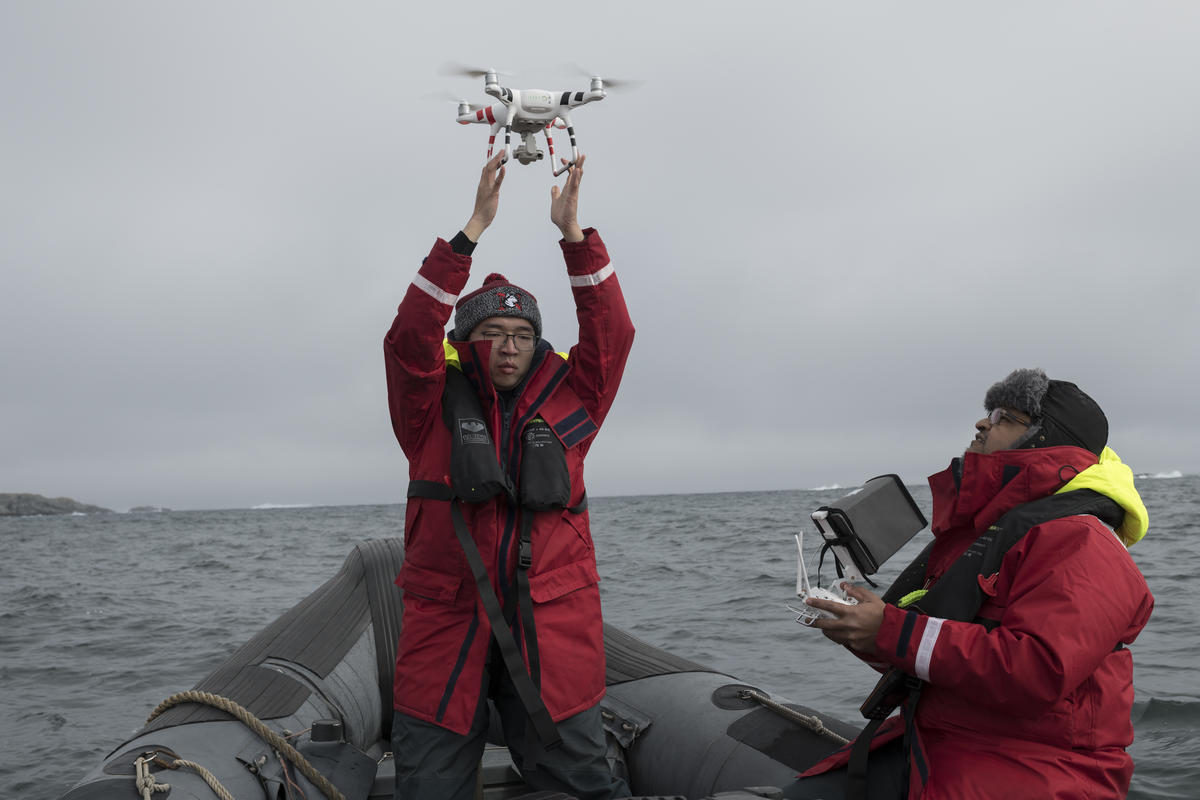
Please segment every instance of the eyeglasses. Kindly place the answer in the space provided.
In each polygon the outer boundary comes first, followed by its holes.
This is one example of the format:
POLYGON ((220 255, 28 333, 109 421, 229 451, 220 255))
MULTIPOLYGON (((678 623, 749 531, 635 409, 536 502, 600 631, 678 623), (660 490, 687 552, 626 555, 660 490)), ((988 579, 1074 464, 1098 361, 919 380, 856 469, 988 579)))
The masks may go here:
POLYGON ((510 338, 518 351, 525 352, 533 350, 537 340, 536 336, 531 333, 518 333, 512 334, 496 330, 487 330, 479 333, 480 338, 493 342, 493 346, 502 347, 510 338))
POLYGON ((999 423, 1002 419, 1006 419, 1024 427, 1028 427, 1032 424, 1031 421, 1025 421, 1018 418, 1001 408, 997 407, 990 412, 988 416, 989 424, 994 426, 999 423))

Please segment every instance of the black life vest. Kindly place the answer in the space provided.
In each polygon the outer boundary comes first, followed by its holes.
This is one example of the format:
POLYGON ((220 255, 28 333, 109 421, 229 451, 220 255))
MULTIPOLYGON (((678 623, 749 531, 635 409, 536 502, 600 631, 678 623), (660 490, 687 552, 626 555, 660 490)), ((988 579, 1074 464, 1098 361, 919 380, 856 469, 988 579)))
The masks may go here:
POLYGON ((532 511, 542 511, 565 508, 570 501, 571 485, 563 446, 546 421, 539 416, 529 422, 520 436, 521 450, 519 479, 515 485, 499 462, 496 446, 489 432, 479 398, 467 378, 459 369, 447 368, 442 403, 442 419, 451 433, 450 484, 454 498, 471 503, 485 502, 502 493, 510 501, 532 511))
MULTIPOLYGON (((949 620, 982 624, 990 631, 1000 622, 978 616, 986 597, 979 580, 997 574, 1005 556, 1032 528, 1049 521, 1082 514, 1092 515, 1116 530, 1124 520, 1124 510, 1117 502, 1093 490, 1083 489, 1048 496, 1019 505, 1004 514, 981 534, 922 597, 906 606, 925 615, 949 620)), ((879 680, 860 709, 864 717, 871 721, 852 745, 848 768, 846 797, 850 800, 865 797, 867 763, 870 741, 882 722, 904 702, 905 734, 904 750, 912 753, 919 770, 925 766, 923 754, 915 751, 914 720, 923 681, 892 667, 879 680)), ((886 603, 896 604, 907 595, 924 587, 930 554, 935 543, 930 542, 901 573, 881 598, 886 603)))

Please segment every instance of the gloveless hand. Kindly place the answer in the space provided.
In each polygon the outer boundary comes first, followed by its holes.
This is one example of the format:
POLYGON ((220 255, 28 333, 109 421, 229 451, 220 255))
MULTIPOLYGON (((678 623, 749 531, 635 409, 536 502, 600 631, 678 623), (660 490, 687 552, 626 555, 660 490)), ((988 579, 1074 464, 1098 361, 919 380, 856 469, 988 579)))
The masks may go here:
MULTIPOLYGON (((562 190, 556 185, 551 187, 551 203, 550 216, 552 221, 560 230, 564 239, 569 242, 579 242, 585 238, 577 219, 579 188, 582 180, 585 155, 580 155, 574 166, 568 171, 566 182, 562 190)), ((565 157, 562 162, 567 163, 565 157)))
POLYGON ((492 222, 498 210, 499 194, 501 185, 505 176, 505 167, 500 164, 505 152, 501 150, 484 165, 476 193, 475 206, 469 221, 462 229, 464 234, 473 242, 477 242, 480 236, 492 222))
POLYGON ((854 606, 832 601, 810 598, 805 601, 810 606, 833 613, 835 618, 818 618, 811 626, 821 629, 826 637, 833 641, 863 653, 870 654, 875 652, 875 638, 882 623, 885 605, 880 597, 861 587, 846 582, 844 587, 847 594, 859 601, 854 606))

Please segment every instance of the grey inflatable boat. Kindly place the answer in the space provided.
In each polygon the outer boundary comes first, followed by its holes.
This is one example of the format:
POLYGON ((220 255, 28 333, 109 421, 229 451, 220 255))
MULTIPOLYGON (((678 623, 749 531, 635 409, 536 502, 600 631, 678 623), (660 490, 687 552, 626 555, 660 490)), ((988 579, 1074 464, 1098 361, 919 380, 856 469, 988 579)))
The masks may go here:
MULTIPOLYGON (((392 681, 402 596, 394 584, 404 553, 399 538, 358 543, 334 577, 250 640, 192 690, 167 699, 133 737, 120 744, 60 800, 124 800, 144 797, 199 800, 228 796, 241 800, 340 797, 350 800, 391 800, 393 785, 390 737, 392 681)), ((818 786, 796 780, 796 774, 853 738, 859 729, 649 645, 609 625, 605 631, 608 692, 602 706, 612 764, 639 797, 741 798, 821 796, 818 786)), ((486 749, 477 794, 486 800, 565 796, 531 792, 498 741, 486 749)))

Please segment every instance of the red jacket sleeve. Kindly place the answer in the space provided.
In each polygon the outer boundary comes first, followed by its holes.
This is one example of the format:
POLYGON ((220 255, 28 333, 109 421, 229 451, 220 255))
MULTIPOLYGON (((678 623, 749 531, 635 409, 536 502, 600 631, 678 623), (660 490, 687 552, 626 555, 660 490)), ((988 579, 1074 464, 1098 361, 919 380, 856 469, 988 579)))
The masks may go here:
POLYGON ((1131 643, 1150 616, 1154 601, 1143 578, 1123 546, 1101 523, 1089 517, 1071 517, 1037 525, 1006 555, 995 585, 995 605, 1000 611, 1000 625, 990 632, 978 624, 945 620, 887 605, 872 659, 883 660, 934 685, 962 695, 978 706, 1037 714, 1074 691, 1120 643, 1131 643))
POLYGON ((578 343, 569 352, 569 362, 572 366, 569 382, 595 424, 601 425, 614 400, 633 341, 634 330, 619 283, 604 244, 595 229, 587 228, 583 242, 560 242, 564 256, 575 302, 579 327, 578 343))
POLYGON ((438 238, 399 306, 397 315, 384 340, 384 352, 390 416, 396 437, 405 453, 410 457, 430 421, 440 424, 440 402, 445 380, 445 357, 442 341, 457 298, 469 278, 471 258, 454 252, 446 241, 438 238))

